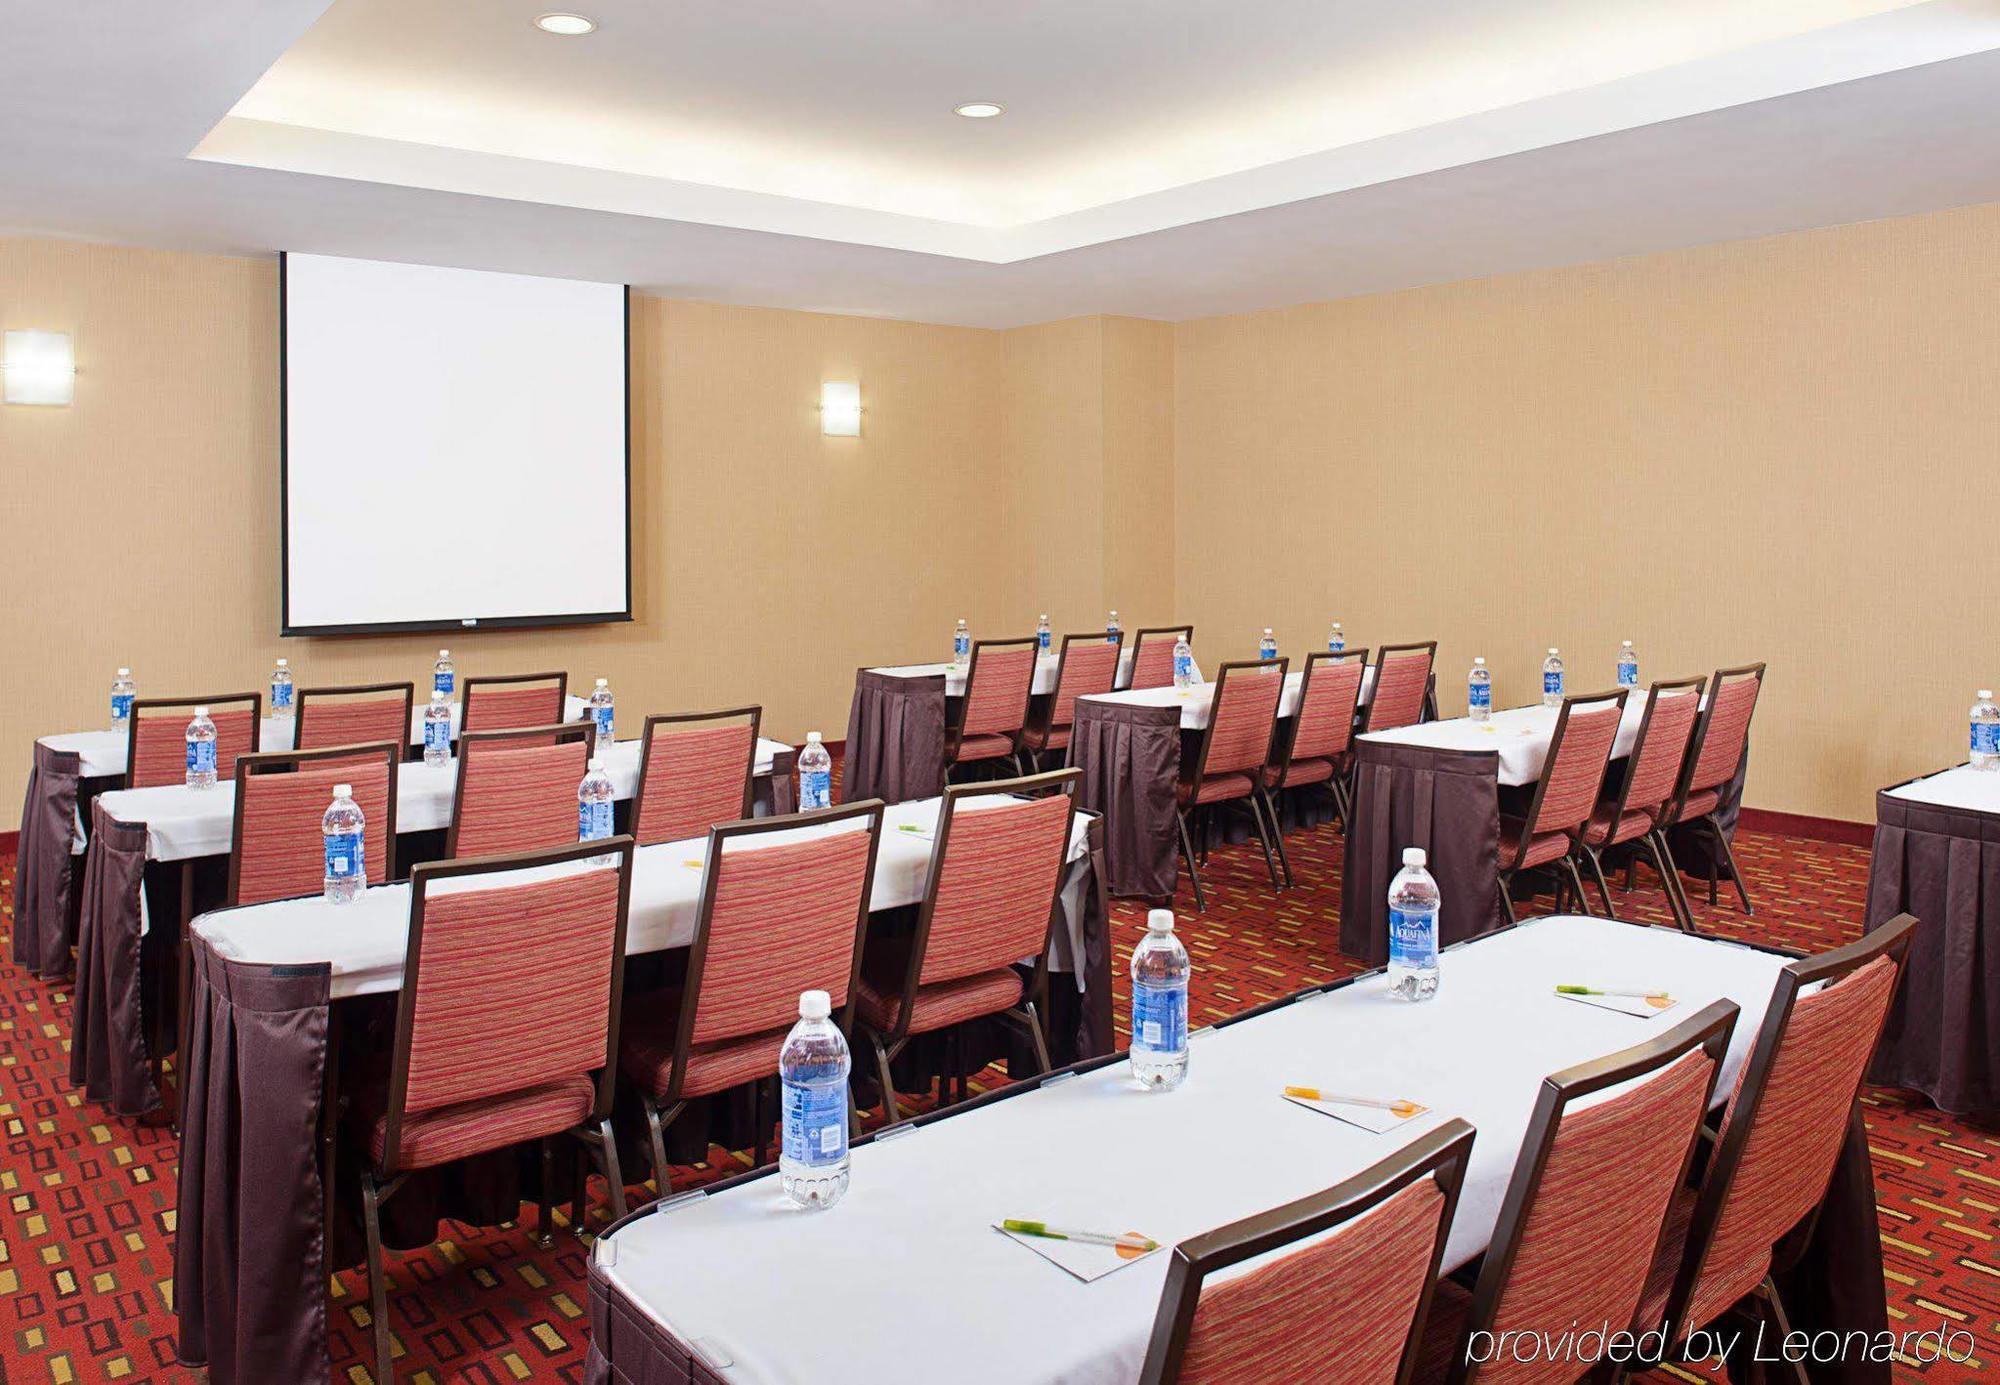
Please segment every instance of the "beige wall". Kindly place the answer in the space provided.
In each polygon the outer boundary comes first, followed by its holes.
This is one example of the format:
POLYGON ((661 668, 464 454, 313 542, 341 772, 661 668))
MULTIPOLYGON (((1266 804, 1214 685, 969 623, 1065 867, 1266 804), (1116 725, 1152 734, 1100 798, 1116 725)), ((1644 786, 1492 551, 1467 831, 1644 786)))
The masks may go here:
POLYGON ((1489 659, 1501 702, 1529 700, 1546 646, 1563 648, 1577 689, 1609 685, 1618 641, 1635 639, 1647 680, 1761 659, 1771 666, 1753 737, 1752 806, 1869 821, 1873 789, 1964 756, 1966 709, 1977 687, 2000 685, 2000 656, 1984 611, 1995 576, 1994 469, 2000 454, 2000 208, 1990 206, 1177 326, 1176 337, 1176 589, 1209 657, 1246 654, 1266 623, 1295 651, 1317 643, 1336 614, 1358 643, 1438 637, 1446 710, 1462 708, 1462 674, 1475 654, 1489 659))

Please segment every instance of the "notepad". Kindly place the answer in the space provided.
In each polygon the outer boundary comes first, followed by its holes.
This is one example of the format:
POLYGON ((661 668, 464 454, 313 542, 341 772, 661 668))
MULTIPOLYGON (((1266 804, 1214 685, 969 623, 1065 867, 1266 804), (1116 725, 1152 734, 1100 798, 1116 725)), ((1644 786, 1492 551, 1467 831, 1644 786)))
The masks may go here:
POLYGON ((1312 1099, 1286 1095, 1285 1100, 1372 1133, 1385 1133, 1428 1112, 1430 1108, 1419 1105, 1405 1115, 1388 1109, 1312 1099))
POLYGON ((1560 998, 1644 1019, 1648 1019, 1668 1012, 1677 1007, 1678 1001, 1670 997, 1662 1001, 1641 997, 1604 996, 1557 993, 1560 998))
MULTIPOLYGON (((1111 1247, 1008 1232, 996 1221, 992 1226, 996 1232, 1023 1246, 1084 1282, 1093 1282, 1165 1248, 1161 1246, 1152 1251, 1138 1252, 1111 1247)), ((1107 1230, 1107 1234, 1121 1234, 1107 1230)))

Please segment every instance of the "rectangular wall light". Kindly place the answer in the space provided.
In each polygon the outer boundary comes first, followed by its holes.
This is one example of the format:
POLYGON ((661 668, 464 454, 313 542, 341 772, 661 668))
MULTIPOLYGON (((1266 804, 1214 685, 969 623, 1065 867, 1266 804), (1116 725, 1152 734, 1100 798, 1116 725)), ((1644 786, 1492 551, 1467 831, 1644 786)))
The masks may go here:
POLYGON ((822 385, 821 411, 823 436, 857 437, 861 430, 861 405, 859 382, 825 381, 822 385))
POLYGON ((28 330, 9 330, 4 333, 4 352, 0 354, 0 377, 4 377, 4 401, 10 404, 67 406, 73 402, 75 367, 71 341, 68 333, 28 330))

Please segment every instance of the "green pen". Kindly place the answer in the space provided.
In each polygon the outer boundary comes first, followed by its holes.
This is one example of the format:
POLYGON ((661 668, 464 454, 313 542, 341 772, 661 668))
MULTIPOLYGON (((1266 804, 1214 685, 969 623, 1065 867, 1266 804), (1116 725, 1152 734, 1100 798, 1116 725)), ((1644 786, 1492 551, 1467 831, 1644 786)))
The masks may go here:
POLYGON ((1662 1000, 1671 999, 1669 993, 1663 990, 1623 989, 1600 989, 1579 985, 1557 984, 1554 990, 1559 994, 1662 1000))
POLYGON ((1134 1233, 1116 1235, 1055 1227, 1040 1221, 1012 1219, 1004 1219, 1001 1228, 1010 1233, 1096 1245, 1139 1252, 1148 1252, 1159 1248, 1158 1242, 1134 1233))

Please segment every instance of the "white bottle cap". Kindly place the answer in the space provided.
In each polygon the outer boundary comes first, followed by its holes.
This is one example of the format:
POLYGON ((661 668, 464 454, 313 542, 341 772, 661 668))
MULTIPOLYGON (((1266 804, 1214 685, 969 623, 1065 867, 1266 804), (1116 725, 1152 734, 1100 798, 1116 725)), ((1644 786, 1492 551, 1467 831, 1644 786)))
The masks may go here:
POLYGON ((1047 613, 1041 613, 1039 617, 1040 621, 1046 622, 1048 619, 1047 613))
POLYGON ((1981 700, 1991 700, 1994 695, 1993 690, 1978 690, 1977 697, 1981 700))
POLYGON ((337 798, 348 798, 352 796, 352 786, 349 784, 336 784, 333 789, 334 796, 337 798))
POLYGON ((806 736, 806 740, 808 744, 820 744, 822 741, 822 734, 818 731, 809 731, 806 736))
POLYGON ((1172 932, 1175 925, 1175 918, 1172 910, 1162 908, 1149 911, 1148 918, 1148 928, 1154 932, 1172 932))
POLYGON ((1626 640, 1622 642, 1622 647, 1626 649, 1630 649, 1634 643, 1630 640, 1626 640))
POLYGON ((1333 628, 1337 629, 1341 628, 1341 622, 1335 620, 1332 624, 1333 628))
POLYGON ((118 676, 121 678, 129 677, 130 673, 130 669, 125 667, 121 667, 116 670, 118 676))
POLYGON ((830 994, 823 990, 809 990, 801 993, 799 1000, 799 1014, 802 1019, 813 1020, 827 1019, 831 1012, 830 994))
POLYGON ((276 661, 276 666, 280 668, 287 667, 288 662, 286 658, 278 658, 276 661))
POLYGON ((196 718, 206 718, 209 714, 209 708, 205 706, 197 706, 194 713, 196 718))
POLYGON ((592 772, 600 771, 603 767, 603 758, 600 756, 591 756, 587 763, 587 769, 592 772))
POLYGON ((1422 867, 1426 865, 1427 855, 1423 848, 1409 847, 1404 849, 1402 857, 1403 863, 1406 867, 1422 867))
POLYGON ((1118 614, 1117 610, 1115 608, 1110 611, 1110 615, 1112 618, 1116 618, 1118 614))
POLYGON ((1272 627, 1265 627, 1263 631, 1264 635, 1268 636, 1272 634, 1272 627))
POLYGON ((1483 657, 1475 657, 1474 664, 1476 666, 1484 666, 1486 662, 1483 657))
POLYGON ((439 651, 439 655, 440 659, 449 657, 449 653, 448 649, 441 649, 439 651))
POLYGON ((595 686, 599 688, 608 687, 608 679, 600 677, 595 680, 595 686))
POLYGON ((1558 651, 1556 647, 1550 647, 1548 650, 1548 654, 1552 656, 1557 655, 1558 651))

